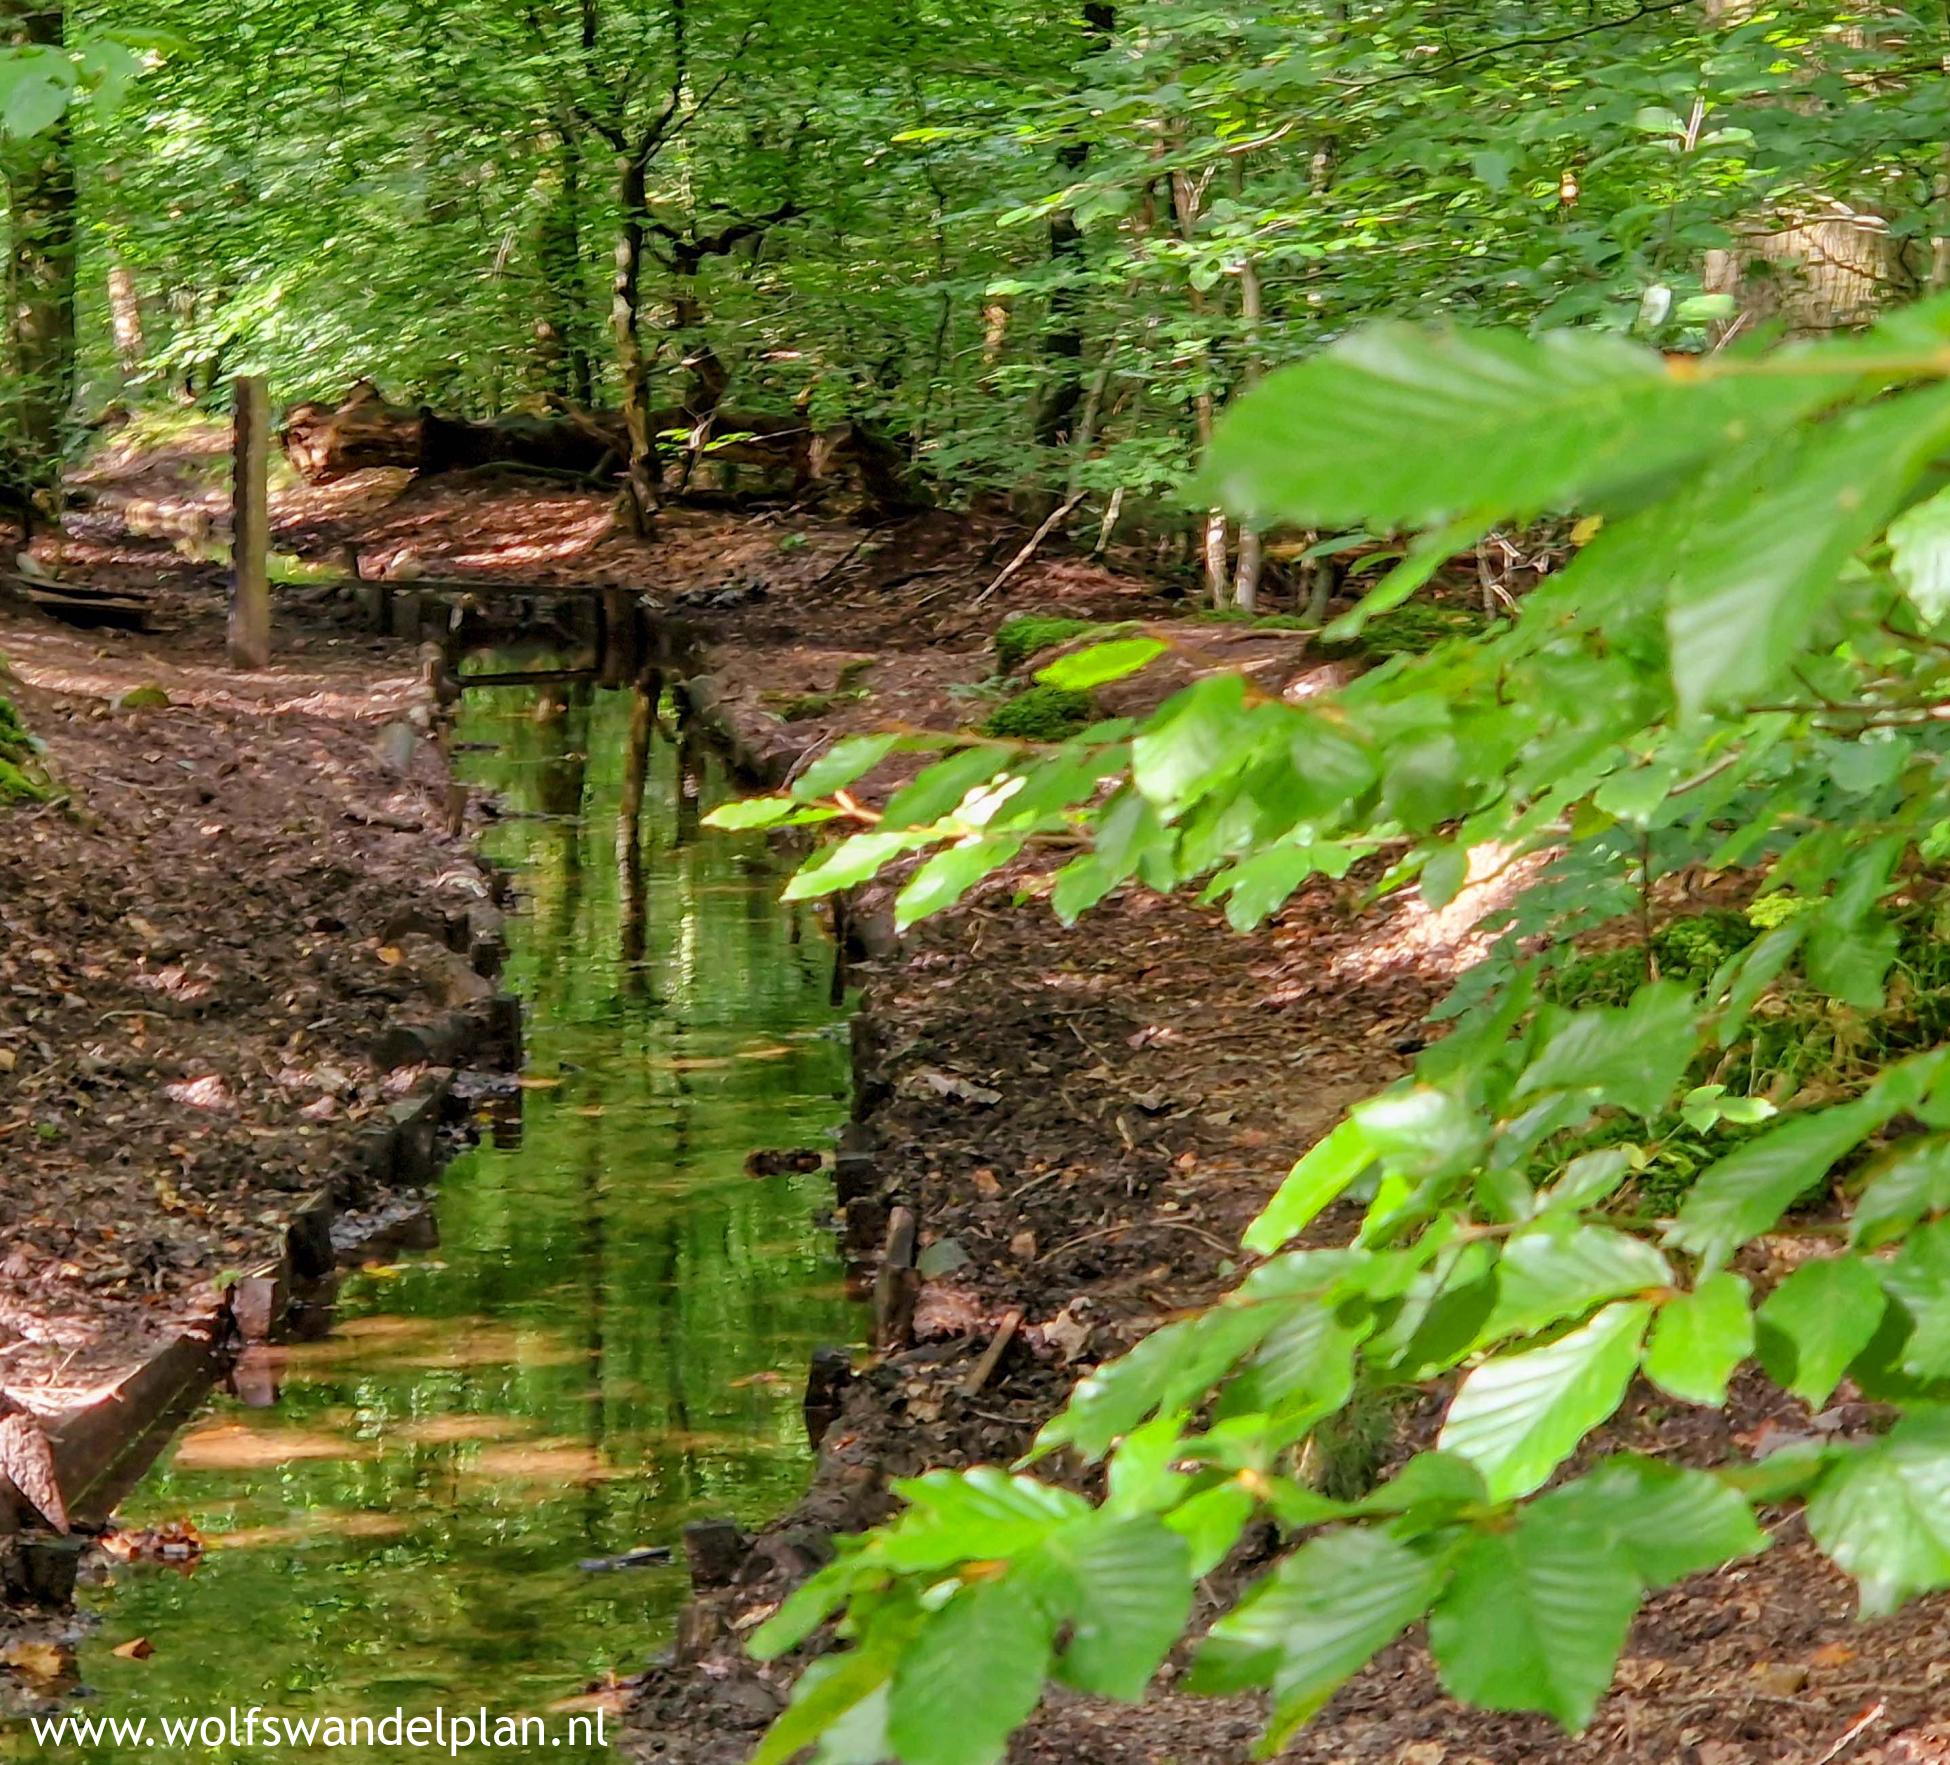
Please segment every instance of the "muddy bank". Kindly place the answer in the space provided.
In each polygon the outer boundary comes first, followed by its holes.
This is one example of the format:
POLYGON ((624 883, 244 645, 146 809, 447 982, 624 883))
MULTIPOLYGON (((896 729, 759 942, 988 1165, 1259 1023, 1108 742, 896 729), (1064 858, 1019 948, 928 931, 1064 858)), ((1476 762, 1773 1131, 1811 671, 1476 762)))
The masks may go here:
MULTIPOLYGON (((131 1411, 160 1398, 186 1353, 231 1331, 262 1334, 298 1279, 330 1266, 334 1216, 378 1208, 432 1176, 441 1084, 426 1060, 491 1059, 511 1027, 492 978, 500 950, 494 880, 470 855, 467 813, 452 797, 433 706, 412 653, 368 641, 281 628, 276 667, 259 676, 224 668, 219 601, 190 585, 157 592, 150 634, 82 633, 19 609, 0 609, 4 691, 45 746, 52 798, 0 807, 0 1390, 56 1436, 110 1391, 131 1411), (125 1382, 148 1366, 136 1402, 125 1382)), ((115 1442, 95 1429, 72 1474, 92 1470, 115 1442)))

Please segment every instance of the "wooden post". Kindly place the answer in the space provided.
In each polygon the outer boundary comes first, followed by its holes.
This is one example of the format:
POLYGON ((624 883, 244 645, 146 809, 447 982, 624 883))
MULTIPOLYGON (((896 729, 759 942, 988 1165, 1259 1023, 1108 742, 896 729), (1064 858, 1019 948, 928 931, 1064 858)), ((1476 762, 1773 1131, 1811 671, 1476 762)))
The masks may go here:
POLYGON ((234 430, 233 435, 232 579, 228 629, 228 654, 232 667, 254 669, 268 666, 270 655, 268 480, 268 443, 269 417, 267 383, 261 375, 237 376, 233 383, 234 430))

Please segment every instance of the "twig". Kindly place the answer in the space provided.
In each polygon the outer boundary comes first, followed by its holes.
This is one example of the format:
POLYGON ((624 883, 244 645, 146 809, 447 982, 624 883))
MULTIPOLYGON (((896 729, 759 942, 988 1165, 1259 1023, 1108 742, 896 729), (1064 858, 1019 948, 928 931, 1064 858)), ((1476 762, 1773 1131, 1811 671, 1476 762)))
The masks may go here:
POLYGON ((831 566, 814 579, 813 587, 823 586, 851 564, 873 539, 874 535, 870 532, 863 535, 831 566))
POLYGON ((1884 1715, 1886 1706, 1881 1700, 1874 1704, 1846 1730, 1829 1749, 1814 1761, 1812 1765, 1830 1765, 1884 1715))
POLYGON ((976 597, 970 606, 980 606, 1007 584, 1033 557, 1043 542, 1083 500, 1086 492, 1078 491, 1064 500, 1041 524, 1022 547, 989 585, 976 597))
POLYGON ((987 1348, 962 1382, 960 1389, 962 1396, 973 1397, 985 1387, 1019 1330, 1023 1320, 1021 1309, 1011 1309, 1003 1317, 987 1348))

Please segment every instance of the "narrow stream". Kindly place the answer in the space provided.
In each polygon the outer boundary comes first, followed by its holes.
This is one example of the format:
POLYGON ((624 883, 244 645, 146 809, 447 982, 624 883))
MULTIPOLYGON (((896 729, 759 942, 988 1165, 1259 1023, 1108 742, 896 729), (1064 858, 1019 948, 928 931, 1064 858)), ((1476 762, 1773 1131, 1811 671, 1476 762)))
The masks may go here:
MULTIPOLYGON (((751 1523, 790 1506, 808 1474, 799 1401, 810 1352, 862 1333, 822 1211, 831 1200, 827 1173, 750 1178, 743 1161, 754 1147, 825 1147, 846 1109, 843 1024, 829 999, 833 954, 813 919, 777 902, 781 870, 762 842, 698 829, 699 810, 725 790, 712 762, 667 741, 638 695, 577 685, 469 690, 458 727, 462 771, 509 806, 490 849, 518 867, 522 901, 507 978, 528 1009, 519 1144, 483 1144, 451 1165, 437 1193, 438 1246, 349 1276, 328 1338, 272 1351, 270 1381, 209 1402, 121 1511, 126 1526, 191 1521, 209 1548, 190 1572, 130 1565, 84 1595, 101 1622, 80 1653, 89 1714, 204 1716, 234 1708, 323 1717, 462 1710, 551 1715, 552 1758, 596 1758, 597 1749, 562 1744, 562 1701, 611 1668, 632 1671, 669 1632, 685 1589, 682 1567, 590 1569, 587 1562, 677 1540, 685 1521, 725 1513, 751 1523), (154 1648, 140 1661, 113 1651, 139 1637, 154 1648)), ((63 1759, 136 1756, 108 1746, 59 1751, 63 1759)), ((396 1747, 332 1757, 392 1759, 396 1747)), ((271 1757, 246 1747, 204 1757, 271 1757)))

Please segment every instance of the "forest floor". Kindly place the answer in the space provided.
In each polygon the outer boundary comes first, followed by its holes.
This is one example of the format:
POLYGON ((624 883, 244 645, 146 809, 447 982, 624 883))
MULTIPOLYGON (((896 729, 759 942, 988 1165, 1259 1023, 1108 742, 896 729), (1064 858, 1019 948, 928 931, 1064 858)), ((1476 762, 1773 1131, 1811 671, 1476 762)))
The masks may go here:
POLYGON ((371 1055, 382 1030, 454 1004, 455 962, 423 930, 486 892, 466 840, 446 831, 445 764, 425 734, 429 699, 416 662, 396 645, 328 629, 282 629, 274 667, 256 675, 227 669, 218 579, 162 542, 126 535, 110 545, 84 522, 81 534, 36 547, 45 568, 149 597, 154 631, 81 631, 0 597, 0 689, 46 748, 50 800, 0 805, 0 1372, 0 1390, 45 1417, 83 1405, 187 1328, 208 1328, 224 1280, 278 1258, 291 1212, 322 1189, 354 1207, 381 1199, 354 1176, 360 1127, 387 1112, 414 1075, 379 1071, 371 1055))
MULTIPOLYGON (((757 1540, 734 1586, 701 1597, 683 1655, 637 1680, 625 1746, 637 1758, 731 1765, 783 1702, 791 1670, 747 1662, 739 1640, 840 1531, 889 1512, 888 1480, 929 1466, 1009 1461, 1089 1366, 1231 1283, 1239 1231, 1292 1161, 1353 1100, 1402 1072, 1450 978, 1471 959, 1488 885, 1436 915, 1412 903, 1362 909, 1358 881, 1307 890, 1261 932, 1241 937, 1190 904, 1126 893, 1065 932, 1025 871, 990 884, 865 968, 861 1103, 884 1196, 913 1206, 936 1273, 920 1293, 915 1346, 863 1368, 825 1438, 807 1500, 757 1540), (971 1370, 1014 1316, 1013 1344, 977 1389, 971 1370)), ((0 620, 0 642, 28 682, 23 705, 72 777, 88 779, 93 824, 30 810, 0 814, 0 863, 33 862, 33 887, 0 893, 0 972, 54 950, 61 970, 0 1001, 0 1046, 45 1039, 69 1095, 103 1076, 78 1064, 98 1040, 118 1098, 157 1093, 115 1131, 199 1154, 170 1192, 217 1208, 182 1268, 228 1254, 284 1170, 302 1179, 332 1142, 306 1109, 371 1107, 364 1087, 287 1086, 286 1070, 347 1064, 406 984, 380 955, 387 912, 432 884, 460 849, 430 831, 435 773, 388 774, 372 739, 412 701, 398 649, 331 631, 316 596, 263 683, 218 673, 213 582, 167 640, 78 638, 0 620), (213 967, 201 1017, 158 1000, 146 975, 213 967), (227 1112, 174 1101, 164 1087, 216 1075, 233 1101, 227 1112), (113 697, 154 679, 181 708, 119 713, 113 697)), ((609 535, 606 499, 473 473, 408 486, 395 474, 365 474, 336 488, 279 497, 280 544, 378 576, 623 583, 704 624, 726 719, 779 769, 846 729, 973 722, 995 701, 993 627, 1024 610, 1155 621, 1182 640, 1165 680, 1211 666, 1251 666, 1276 691, 1333 676, 1297 635, 1202 623, 1151 582, 1051 549, 995 595, 982 596, 1024 529, 938 514, 875 533, 823 516, 669 512, 648 546, 609 535)), ((1540 1719, 1471 1714, 1445 1699, 1413 1638, 1384 1653, 1282 1756, 1298 1760, 1470 1765, 1529 1760, 1918 1765, 1950 1754, 1925 1723, 1950 1706, 1950 1601, 1926 1600, 1870 1630, 1854 1625, 1851 1589, 1808 1548, 1790 1516, 1766 1556, 1658 1595, 1636 1625, 1617 1686, 1584 1736, 1569 1739, 1540 1719)), ((1060 1696, 1017 1739, 1015 1759, 1200 1764, 1246 1757, 1260 1712, 1252 1700, 1193 1701, 1169 1690, 1138 1710, 1060 1696)), ((1724 1415, 1633 1396, 1603 1442, 1701 1457, 1758 1452, 1799 1432, 1865 1427, 1860 1404, 1815 1417, 1748 1386, 1724 1415)), ((89 519, 121 534, 148 522, 152 554, 197 541, 193 471, 167 460, 108 474, 89 519)), ((79 1122, 49 1141, 2 1209, 104 1149, 79 1122)), ((123 1287, 125 1316, 180 1303, 190 1276, 162 1276, 155 1301, 66 1252, 78 1291, 123 1287)), ((1398 1463, 1435 1425, 1432 1408, 1395 1414, 1371 1443, 1376 1465, 1398 1463)), ((0 1079, 0 1122, 37 1120, 24 1062, 0 1079)), ((122 1198, 185 1247, 160 1193, 122 1198)), ((1231 1584, 1268 1559, 1274 1541, 1255 1534, 1227 1570, 1231 1584)), ((78 1114, 106 1128, 108 1109, 88 1092, 78 1114)))

